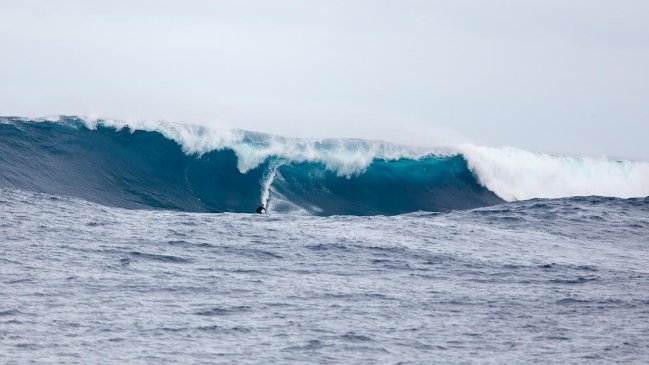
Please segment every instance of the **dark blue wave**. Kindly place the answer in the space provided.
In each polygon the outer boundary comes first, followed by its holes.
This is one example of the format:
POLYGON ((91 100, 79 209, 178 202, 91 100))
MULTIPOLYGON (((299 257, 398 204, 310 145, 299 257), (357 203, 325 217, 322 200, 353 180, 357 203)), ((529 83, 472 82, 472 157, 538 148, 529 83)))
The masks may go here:
MULTIPOLYGON (((77 197, 107 205, 130 208, 149 208, 204 212, 252 212, 260 200, 261 182, 273 161, 267 161, 244 174, 237 169, 237 157, 231 149, 212 151, 199 156, 184 154, 179 144, 157 132, 100 127, 90 130, 78 120, 70 118, 64 122, 42 122, 22 121, 16 118, 4 118, 5 123, 0 123, 0 186, 77 197)), ((418 211, 444 211, 466 209, 502 203, 501 199, 479 184, 462 155, 444 157, 432 156, 417 160, 403 159, 392 161, 374 160, 363 174, 343 178, 316 162, 286 163, 278 168, 270 199, 272 211, 285 211, 297 206, 311 213, 323 215, 342 214, 364 215, 383 214, 390 215, 418 211)))

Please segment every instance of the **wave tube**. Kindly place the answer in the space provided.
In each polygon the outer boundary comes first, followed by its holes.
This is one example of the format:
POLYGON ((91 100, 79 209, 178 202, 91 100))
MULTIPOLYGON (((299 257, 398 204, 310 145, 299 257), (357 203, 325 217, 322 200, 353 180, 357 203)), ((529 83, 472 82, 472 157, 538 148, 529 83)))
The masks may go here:
POLYGON ((451 150, 434 150, 400 146, 384 142, 353 139, 304 140, 237 130, 223 130, 162 122, 136 123, 68 117, 34 120, 12 117, 0 118, 0 186, 74 196, 108 205, 132 208, 153 208, 213 212, 252 212, 259 202, 268 202, 270 212, 301 213, 324 215, 341 214, 367 215, 378 214, 398 214, 416 211, 449 211, 499 204, 505 200, 592 195, 628 197, 649 195, 649 164, 640 162, 600 160, 535 154, 521 150, 466 146, 451 150))

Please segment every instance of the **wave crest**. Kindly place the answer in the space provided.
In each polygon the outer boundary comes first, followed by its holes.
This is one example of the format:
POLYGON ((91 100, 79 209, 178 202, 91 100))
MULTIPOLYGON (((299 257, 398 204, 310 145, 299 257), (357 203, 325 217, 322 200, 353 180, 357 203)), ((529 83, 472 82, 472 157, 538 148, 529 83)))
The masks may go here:
POLYGON ((459 149, 467 160, 470 168, 474 171, 480 183, 507 201, 522 200, 537 198, 559 198, 575 196, 603 196, 625 198, 649 196, 649 163, 634 161, 617 161, 604 158, 572 157, 535 153, 513 148, 496 148, 472 146, 464 146, 459 149))
POLYGON ((230 130, 165 122, 131 122, 62 116, 35 120, 26 118, 0 117, 0 185, 57 194, 71 195, 106 204, 129 207, 150 207, 199 211, 250 211, 260 202, 272 201, 270 210, 319 214, 397 214, 420 210, 437 211, 472 208, 516 200, 593 195, 627 198, 649 196, 649 162, 558 156, 529 152, 513 148, 494 148, 469 145, 452 148, 422 148, 403 146, 386 142, 355 139, 298 139, 240 130, 230 130))
MULTIPOLYGON (((435 150, 399 145, 387 142, 356 139, 306 139, 282 137, 263 133, 240 130, 221 129, 213 127, 180 124, 163 121, 123 121, 104 119, 81 118, 75 117, 89 129, 95 129, 102 126, 121 130, 126 128, 132 131, 140 130, 158 132, 181 145, 184 153, 202 155, 209 152, 227 149, 234 151, 237 157, 237 167, 242 174, 259 166, 271 158, 279 158, 292 163, 310 162, 321 163, 330 171, 336 172, 340 176, 349 176, 363 172, 374 160, 397 160, 402 158, 417 159, 430 154, 445 154, 441 149, 435 150)), ((69 123, 70 117, 51 118, 50 121, 69 123)))

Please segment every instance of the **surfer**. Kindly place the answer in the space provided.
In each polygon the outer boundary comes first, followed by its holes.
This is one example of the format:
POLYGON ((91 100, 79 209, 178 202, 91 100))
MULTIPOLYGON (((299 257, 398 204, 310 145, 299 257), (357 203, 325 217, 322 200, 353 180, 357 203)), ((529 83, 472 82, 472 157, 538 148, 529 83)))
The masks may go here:
POLYGON ((259 203, 261 204, 256 208, 256 213, 261 214, 265 211, 267 214, 267 211, 263 203, 259 203))

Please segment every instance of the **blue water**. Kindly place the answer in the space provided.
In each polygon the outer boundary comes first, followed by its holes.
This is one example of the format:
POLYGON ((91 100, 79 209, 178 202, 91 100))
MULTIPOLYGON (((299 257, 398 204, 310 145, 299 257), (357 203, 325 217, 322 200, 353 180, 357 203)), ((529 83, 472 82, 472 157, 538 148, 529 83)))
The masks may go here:
MULTIPOLYGON (((19 188, 34 191, 75 196, 107 205, 131 208, 159 208, 203 212, 253 212, 260 200, 261 181, 272 163, 272 159, 245 173, 237 171, 237 158, 231 149, 215 150, 201 155, 184 153, 179 144, 154 131, 133 131, 100 126, 95 130, 87 129, 77 118, 66 118, 63 123, 34 123, 26 122, 0 123, 0 186, 19 188)), ((393 215, 421 210, 438 211, 473 208, 503 202, 500 198, 480 185, 460 155, 450 156, 430 156, 421 160, 401 159, 393 161, 377 160, 361 174, 340 176, 319 162, 286 163, 277 169, 282 178, 273 182, 274 192, 284 200, 313 214, 323 215, 342 214, 364 215, 383 214, 393 215)), ((281 212, 286 204, 274 204, 275 211, 281 212)))
POLYGON ((649 362, 649 198, 573 197, 506 202, 480 184, 462 155, 374 161, 364 172, 347 177, 327 169, 324 163, 282 163, 270 188, 270 215, 240 213, 256 207, 273 162, 268 160, 243 174, 237 168, 238 159, 228 148, 199 155, 183 153, 178 144, 156 132, 119 130, 106 127, 92 129, 68 123, 0 122, 0 363, 75 364, 165 364, 169 363, 224 364, 312 363, 327 364, 516 364, 539 363, 599 364, 644 364, 649 362))

